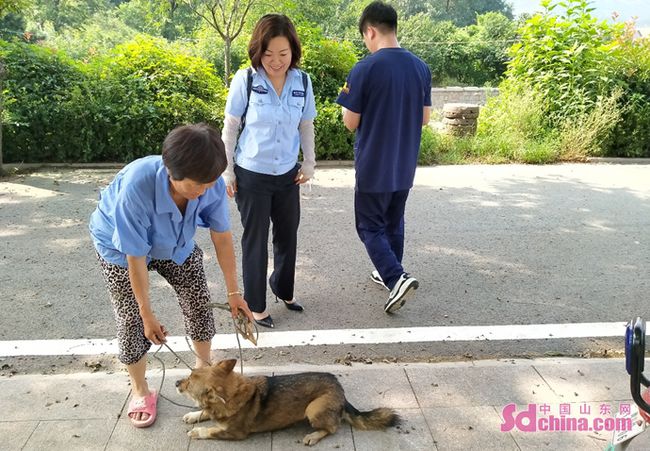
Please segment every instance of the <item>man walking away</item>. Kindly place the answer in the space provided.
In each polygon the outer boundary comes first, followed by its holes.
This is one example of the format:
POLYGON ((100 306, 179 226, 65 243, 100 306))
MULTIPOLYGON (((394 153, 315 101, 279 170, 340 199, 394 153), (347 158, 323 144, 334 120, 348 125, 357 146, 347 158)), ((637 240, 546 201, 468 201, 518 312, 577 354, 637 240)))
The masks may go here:
POLYGON ((392 313, 402 307, 407 299, 419 286, 419 282, 405 271, 402 265, 404 246, 404 216, 406 200, 413 183, 418 157, 422 127, 429 122, 431 101, 431 75, 426 63, 400 46, 397 39, 397 14, 394 8, 376 0, 365 8, 359 20, 359 30, 371 55, 358 62, 352 69, 337 100, 343 108, 343 122, 350 131, 356 131, 354 151, 355 159, 355 217, 356 229, 376 270, 372 272, 371 279, 391 291, 384 307, 385 312, 392 313))

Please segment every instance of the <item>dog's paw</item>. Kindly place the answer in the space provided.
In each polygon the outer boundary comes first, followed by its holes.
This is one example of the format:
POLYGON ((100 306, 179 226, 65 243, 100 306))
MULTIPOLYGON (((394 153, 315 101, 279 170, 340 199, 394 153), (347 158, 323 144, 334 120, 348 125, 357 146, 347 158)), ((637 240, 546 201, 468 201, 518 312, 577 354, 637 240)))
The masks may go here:
POLYGON ((316 431, 307 435, 303 438, 303 444, 307 446, 312 446, 318 443, 321 439, 327 435, 328 435, 328 433, 324 431, 316 431))
POLYGON ((208 438, 209 434, 208 433, 207 428, 201 427, 197 427, 187 432, 187 434, 190 438, 197 439, 203 439, 208 438))
POLYGON ((194 424, 199 422, 201 421, 202 411, 194 411, 196 412, 191 412, 184 415, 182 419, 184 423, 190 424, 194 424))

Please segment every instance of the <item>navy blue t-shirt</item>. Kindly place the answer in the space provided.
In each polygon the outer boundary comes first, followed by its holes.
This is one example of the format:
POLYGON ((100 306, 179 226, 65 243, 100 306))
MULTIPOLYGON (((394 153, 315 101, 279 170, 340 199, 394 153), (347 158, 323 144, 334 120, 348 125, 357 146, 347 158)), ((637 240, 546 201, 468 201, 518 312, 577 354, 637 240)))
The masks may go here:
POLYGON ((431 75, 428 66, 420 59, 407 50, 400 48, 383 48, 360 61, 353 67, 337 100, 338 104, 353 112, 362 115, 356 134, 354 150, 355 160, 356 190, 360 192, 392 192, 410 189, 413 183, 420 145, 424 106, 431 106, 431 75))

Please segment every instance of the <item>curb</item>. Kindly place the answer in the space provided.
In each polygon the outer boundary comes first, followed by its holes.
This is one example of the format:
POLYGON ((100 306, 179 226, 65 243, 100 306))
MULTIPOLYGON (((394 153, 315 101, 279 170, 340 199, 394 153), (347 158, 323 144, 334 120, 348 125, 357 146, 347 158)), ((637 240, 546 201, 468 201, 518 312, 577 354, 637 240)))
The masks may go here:
MULTIPOLYGON (((1 165, 5 172, 10 175, 50 168, 63 169, 121 169, 126 163, 120 163, 112 162, 110 163, 9 163, 1 165)), ((606 164, 629 165, 650 165, 650 158, 621 158, 599 157, 591 157, 586 160, 586 164, 606 164)), ((317 167, 322 169, 329 168, 354 168, 354 160, 325 160, 317 162, 317 167)))

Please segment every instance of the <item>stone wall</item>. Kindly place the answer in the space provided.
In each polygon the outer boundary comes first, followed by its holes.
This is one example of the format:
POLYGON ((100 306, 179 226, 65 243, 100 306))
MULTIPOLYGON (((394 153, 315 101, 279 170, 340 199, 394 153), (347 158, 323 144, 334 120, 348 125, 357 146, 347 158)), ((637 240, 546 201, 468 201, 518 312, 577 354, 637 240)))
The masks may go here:
POLYGON ((445 88, 432 88, 432 110, 441 112, 445 103, 469 103, 481 106, 485 105, 487 98, 499 94, 498 88, 459 87, 449 87, 445 88))

